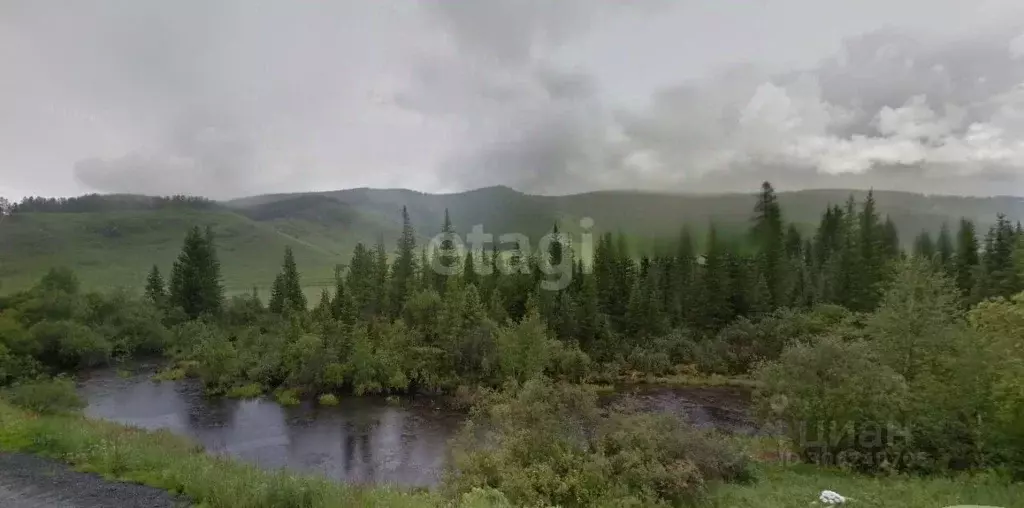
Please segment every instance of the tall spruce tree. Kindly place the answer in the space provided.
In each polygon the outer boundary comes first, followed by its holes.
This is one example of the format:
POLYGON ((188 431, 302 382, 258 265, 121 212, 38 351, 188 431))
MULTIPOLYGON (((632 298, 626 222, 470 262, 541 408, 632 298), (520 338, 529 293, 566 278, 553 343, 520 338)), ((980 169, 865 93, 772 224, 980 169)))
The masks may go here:
MULTIPOLYGON (((397 251, 392 269, 389 312, 392 317, 396 317, 400 315, 413 287, 413 281, 417 271, 416 266, 416 243, 415 234, 407 208, 403 205, 402 212, 402 230, 397 247, 397 251)), ((424 267, 425 271, 430 267, 424 267)))
POLYGON ((167 299, 167 293, 164 280, 158 268, 154 263, 148 276, 145 288, 145 296, 148 301, 159 307, 163 306, 167 299))
POLYGON ((763 279, 767 288, 767 301, 770 306, 775 306, 781 299, 783 274, 785 254, 785 233, 781 208, 774 190, 770 183, 765 181, 762 185, 760 194, 755 205, 752 233, 758 252, 758 273, 754 278, 759 277, 763 279))
POLYGON ((727 324, 734 316, 734 310, 732 304, 732 293, 733 287, 729 275, 729 261, 725 246, 719 241, 716 228, 713 224, 709 226, 704 259, 699 271, 699 303, 695 306, 700 310, 695 314, 696 320, 693 325, 708 330, 717 330, 727 324))
POLYGON ((954 278, 962 296, 966 298, 974 290, 976 283, 975 277, 980 263, 979 251, 980 247, 974 223, 967 219, 961 219, 956 242, 956 249, 953 262, 954 278))
POLYGON ((696 289, 695 280, 696 252, 691 232, 685 225, 681 231, 677 246, 673 267, 675 272, 672 278, 673 307, 676 311, 673 317, 673 323, 678 326, 686 322, 695 322, 695 297, 694 293, 696 289))
POLYGON ((914 244, 914 256, 925 260, 932 263, 936 258, 936 246, 928 231, 922 231, 916 238, 914 244))
POLYGON ((449 212, 446 207, 444 214, 444 218, 440 234, 443 236, 439 246, 432 254, 432 263, 429 270, 434 288, 438 293, 443 295, 446 289, 449 276, 455 274, 460 266, 459 257, 454 240, 455 230, 450 218, 449 212))
POLYGON ((873 190, 869 190, 859 213, 859 219, 857 227, 857 243, 860 267, 856 278, 860 291, 860 307, 865 310, 872 310, 876 308, 881 297, 882 293, 884 267, 888 260, 883 256, 885 240, 885 231, 877 212, 873 190))
POLYGON ((187 234, 183 244, 182 251, 173 265, 169 298, 171 304, 182 309, 188 317, 194 319, 204 315, 219 315, 223 306, 224 292, 220 272, 220 265, 217 259, 213 233, 208 227, 204 236, 199 227, 195 226, 187 234))
POLYGON ((290 246, 286 246, 281 271, 273 282, 270 307, 273 312, 280 313, 287 311, 302 313, 306 311, 308 303, 302 289, 300 277, 294 258, 293 252, 290 246))
POLYGON ((985 241, 986 248, 981 261, 986 277, 980 293, 983 298, 994 297, 1009 297, 1020 290, 1019 278, 1014 261, 1014 252, 1016 245, 1016 235, 1010 222, 1004 214, 998 214, 996 223, 990 229, 985 241))
POLYGON ((936 242, 936 253, 940 266, 945 270, 949 270, 954 253, 954 248, 951 234, 949 228, 948 223, 943 222, 940 229, 936 242))

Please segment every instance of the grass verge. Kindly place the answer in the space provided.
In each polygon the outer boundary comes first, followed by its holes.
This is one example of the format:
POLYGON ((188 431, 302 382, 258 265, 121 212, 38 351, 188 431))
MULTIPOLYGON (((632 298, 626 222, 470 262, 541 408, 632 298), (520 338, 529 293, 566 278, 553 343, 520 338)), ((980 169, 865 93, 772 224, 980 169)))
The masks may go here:
POLYGON ((848 498, 849 502, 843 505, 853 508, 939 508, 961 505, 978 505, 1007 508, 1024 506, 1024 484, 1012 483, 1006 479, 993 474, 952 477, 926 477, 889 476, 877 477, 857 475, 837 470, 828 470, 809 465, 763 465, 760 471, 758 482, 748 485, 729 484, 718 487, 707 508, 732 508, 737 507, 756 508, 803 507, 814 505, 822 490, 832 490, 848 498))

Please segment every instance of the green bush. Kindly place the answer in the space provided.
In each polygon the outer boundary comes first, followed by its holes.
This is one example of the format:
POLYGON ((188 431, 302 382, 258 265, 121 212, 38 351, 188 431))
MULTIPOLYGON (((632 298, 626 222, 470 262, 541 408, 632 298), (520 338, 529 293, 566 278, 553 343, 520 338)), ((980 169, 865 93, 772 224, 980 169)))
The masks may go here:
POLYGON ((756 411, 765 424, 783 423, 791 441, 805 460, 831 465, 869 453, 884 453, 893 457, 891 462, 896 462, 908 443, 902 439, 889 439, 891 431, 901 431, 905 422, 901 416, 910 395, 904 379, 883 363, 870 344, 860 341, 849 342, 835 337, 824 337, 812 344, 797 344, 787 349, 778 361, 761 366, 754 375, 760 386, 755 392, 756 411))
POLYGON ((325 406, 336 406, 339 404, 339 400, 337 396, 330 393, 326 393, 319 396, 318 401, 319 404, 325 406))
POLYGON ((291 406, 298 405, 300 402, 297 391, 292 389, 278 389, 275 393, 275 400, 280 404, 284 406, 291 406))
POLYGON ((83 408, 85 404, 78 394, 74 382, 66 378, 54 378, 26 381, 20 382, 3 391, 3 398, 16 406, 42 414, 50 414, 77 411, 83 408))
POLYGON ((453 453, 445 481, 445 489, 451 497, 463 496, 477 489, 497 489, 515 506, 636 506, 679 505, 704 499, 712 482, 739 480, 750 477, 746 456, 721 438, 699 431, 669 415, 639 413, 624 407, 613 408, 607 418, 600 415, 595 392, 589 388, 536 378, 521 385, 508 385, 505 391, 493 394, 473 409, 470 419, 453 443, 453 453))
POLYGON ((99 366, 107 364, 112 356, 113 346, 107 339, 86 325, 73 321, 68 320, 54 321, 44 320, 33 325, 29 330, 29 335, 45 347, 40 357, 64 368, 86 368, 99 366))
POLYGON ((632 370, 657 375, 663 375, 671 372, 672 368, 669 355, 667 353, 646 348, 638 347, 633 350, 628 357, 627 360, 632 370))
POLYGON ((235 386, 228 390, 227 396, 231 398, 246 399, 251 399, 256 398, 263 394, 264 390, 263 386, 258 383, 251 383, 243 385, 235 386))

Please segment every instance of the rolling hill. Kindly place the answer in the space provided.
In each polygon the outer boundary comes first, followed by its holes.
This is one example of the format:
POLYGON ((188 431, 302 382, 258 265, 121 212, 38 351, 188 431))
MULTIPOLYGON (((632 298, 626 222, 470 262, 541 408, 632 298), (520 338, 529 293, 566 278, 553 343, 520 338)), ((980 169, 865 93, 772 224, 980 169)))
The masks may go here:
MULTIPOLYGON (((118 200, 118 206, 96 208, 101 211, 20 212, 0 222, 0 293, 29 287, 50 266, 65 265, 76 270, 86 288, 141 287, 149 267, 154 263, 168 271, 188 227, 210 225, 216 233, 227 288, 231 293, 269 285, 277 271, 284 246, 291 245, 310 293, 329 284, 336 264, 346 262, 355 244, 384 241, 390 251, 401 229, 400 208, 406 205, 422 244, 440 228, 446 208, 458 233, 465 234, 478 224, 491 234, 520 233, 536 239, 558 222, 563 231, 577 236, 582 218, 592 219, 594 233, 610 231, 626 233, 637 250, 645 250, 677 236, 684 222, 700 237, 712 221, 727 235, 747 230, 755 196, 751 193, 715 194, 681 194, 621 191, 596 192, 563 196, 528 195, 506 187, 491 187, 453 194, 431 194, 401 189, 352 189, 336 191, 253 196, 197 208, 143 206, 145 197, 110 196, 104 199, 118 200)), ((954 227, 961 216, 973 219, 984 229, 1001 211, 1014 220, 1024 220, 1024 199, 1013 197, 977 197, 931 196, 902 192, 875 191, 880 212, 893 218, 906 244, 922 230, 937 231, 944 221, 954 227)), ((786 218, 810 232, 827 205, 843 203, 851 193, 860 201, 867 192, 838 189, 779 193, 786 218)))

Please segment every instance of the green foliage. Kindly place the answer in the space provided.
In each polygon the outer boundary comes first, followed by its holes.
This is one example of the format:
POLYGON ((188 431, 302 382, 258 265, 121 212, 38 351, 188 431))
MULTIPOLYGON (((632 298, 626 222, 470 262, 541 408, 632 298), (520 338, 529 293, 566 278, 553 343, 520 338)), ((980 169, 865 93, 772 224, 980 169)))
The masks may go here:
POLYGON ((885 454, 895 463, 902 451, 889 448, 894 444, 887 434, 890 425, 902 425, 901 412, 907 402, 909 390, 904 380, 882 361, 867 343, 860 341, 848 341, 832 336, 818 338, 813 344, 796 344, 786 350, 778 361, 763 366, 756 371, 755 378, 760 385, 756 395, 758 415, 767 423, 782 422, 793 444, 804 459, 822 465, 836 465, 843 460, 855 460, 855 453, 885 454))
POLYGON ((607 417, 599 416, 595 392, 580 386, 557 384, 536 377, 517 388, 492 396, 474 409, 470 420, 454 442, 453 456, 445 486, 450 495, 464 495, 478 489, 497 489, 513 504, 519 506, 565 506, 680 505, 704 499, 711 483, 720 480, 746 480, 749 472, 745 457, 716 437, 698 431, 667 415, 639 414, 624 408, 615 410, 607 417))
POLYGON ((165 305, 167 298, 167 292, 165 282, 161 274, 157 265, 153 265, 146 281, 145 292, 145 296, 150 302, 159 307, 165 305))
POLYGON ((522 382, 542 374, 549 362, 552 341, 548 336, 547 328, 539 316, 536 310, 532 308, 520 322, 507 325, 499 330, 496 337, 497 353, 501 377, 505 379, 513 379, 522 382))
POLYGON ((298 405, 300 402, 297 391, 290 389, 279 389, 274 394, 276 402, 284 406, 291 406, 298 405))
POLYGON ((169 287, 169 303, 184 311, 187 316, 193 319, 203 315, 219 315, 223 304, 224 290, 221 279, 220 266, 216 252, 212 230, 209 227, 204 235, 197 225, 187 233, 180 255, 173 265, 169 287))
POLYGON ((1024 329, 1024 292, 1011 299, 983 302, 969 313, 970 324, 979 332, 980 343, 976 345, 986 354, 986 363, 979 368, 992 374, 990 391, 993 407, 994 440, 993 447, 1014 466, 1018 474, 1024 474, 1024 399, 1024 349, 1021 345, 1020 330, 1024 329))
POLYGON ((781 420, 788 428, 792 440, 805 457, 813 456, 830 464, 847 461, 866 469, 903 469, 928 472, 998 465, 1019 469, 1022 458, 1014 453, 1014 436, 1022 421, 1011 418, 1023 394, 1018 389, 1020 355, 1017 338, 1010 339, 1017 314, 1014 304, 1007 302, 986 302, 971 312, 969 322, 963 319, 956 284, 927 260, 909 259, 899 263, 879 309, 864 319, 862 326, 847 319, 829 335, 789 346, 778 360, 758 370, 760 415, 769 421, 781 420))
POLYGON ((241 385, 233 387, 227 391, 226 396, 230 398, 245 399, 253 399, 258 397, 264 393, 264 387, 257 383, 250 383, 245 385, 241 385))
POLYGON ((336 406, 339 404, 339 400, 337 396, 333 394, 329 393, 325 393, 320 395, 317 400, 320 405, 325 406, 336 406))
POLYGON ((286 246, 281 271, 275 279, 272 286, 271 295, 268 308, 272 312, 280 314, 287 310, 293 313, 303 313, 307 311, 308 302, 303 292, 300 277, 291 247, 286 246))
POLYGON ((72 380, 65 378, 54 378, 50 379, 39 379, 20 382, 0 392, 0 397, 14 405, 31 411, 43 414, 52 414, 76 411, 85 407, 85 403, 78 395, 75 384, 72 380))

